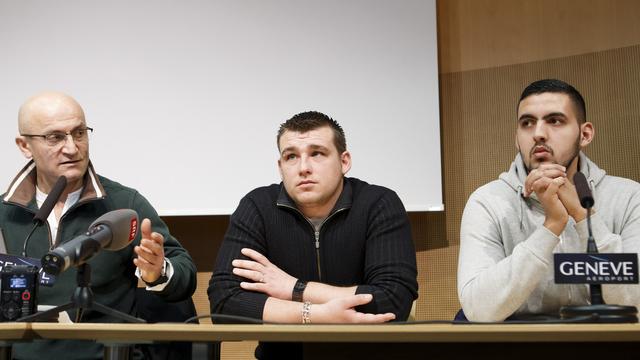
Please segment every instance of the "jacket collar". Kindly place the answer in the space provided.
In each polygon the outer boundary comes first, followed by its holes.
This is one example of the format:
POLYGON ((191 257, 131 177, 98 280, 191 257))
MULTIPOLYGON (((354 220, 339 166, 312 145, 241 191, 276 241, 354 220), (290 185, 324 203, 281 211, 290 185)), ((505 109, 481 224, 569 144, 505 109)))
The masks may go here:
MULTIPOLYGON (((343 177, 343 188, 341 193, 333 208, 329 214, 329 216, 336 212, 340 210, 350 208, 352 204, 353 195, 353 191, 351 183, 346 177, 343 177)), ((278 206, 288 207, 296 210, 301 213, 302 213, 286 191, 286 190, 282 182, 280 184, 280 189, 276 204, 278 206)))
MULTIPOLYGON (((541 211, 545 211, 540 203, 535 193, 531 194, 528 199, 523 197, 524 184, 528 175, 521 155, 518 152, 508 172, 502 173, 498 178, 510 186, 517 195, 519 200, 518 215, 521 230, 525 230, 525 207, 534 207, 541 211)), ((592 190, 605 176, 606 172, 600 168, 593 162, 581 151, 579 154, 579 170, 585 175, 592 190)))
MULTIPOLYGON (((518 153, 511 165, 509 171, 501 174, 499 178, 510 186, 515 191, 521 191, 528 175, 520 153, 518 153)), ((579 169, 586 177, 592 187, 598 184, 604 177, 606 173, 603 169, 600 168, 581 151, 579 154, 579 169)))
MULTIPOLYGON (((37 169, 32 159, 18 174, 11 183, 3 199, 3 203, 12 203, 26 207, 34 200, 36 192, 37 169)), ((106 194, 97 174, 96 173, 90 161, 88 167, 84 176, 82 192, 78 203, 96 199, 100 199, 105 198, 106 194)))

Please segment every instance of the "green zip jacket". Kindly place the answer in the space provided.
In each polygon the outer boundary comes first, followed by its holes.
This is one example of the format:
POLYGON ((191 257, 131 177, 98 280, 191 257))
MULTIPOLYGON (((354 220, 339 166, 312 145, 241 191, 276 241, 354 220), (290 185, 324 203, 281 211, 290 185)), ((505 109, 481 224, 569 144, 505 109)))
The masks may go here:
MULTIPOLYGON (((37 228, 28 243, 27 256, 38 259, 57 246, 86 232, 93 221, 109 211, 126 208, 136 210, 140 221, 145 218, 151 219, 152 230, 163 235, 165 256, 171 262, 174 272, 170 281, 162 291, 153 292, 167 301, 178 301, 186 299, 192 295, 196 287, 196 268, 189 254, 170 233, 166 225, 146 199, 135 190, 98 175, 90 164, 84 179, 84 186, 79 200, 60 218, 56 244, 52 244, 48 222, 37 228)), ((87 262, 91 267, 91 286, 94 296, 94 301, 125 313, 135 315, 135 291, 138 281, 133 260, 136 256, 133 250, 140 242, 141 236, 139 232, 130 246, 118 251, 101 251, 87 262)), ((5 240, 8 254, 21 255, 26 237, 33 227, 33 217, 38 209, 35 198, 36 170, 34 163, 30 162, 18 175, 2 198, 0 205, 0 229, 5 240)), ((103 358, 103 345, 90 341, 34 341, 33 343, 14 344, 14 357, 22 359, 41 359, 45 358, 72 359, 103 358)), ((37 299, 39 305, 58 305, 68 303, 76 286, 76 268, 71 268, 58 275, 55 284, 51 287, 40 286, 37 299)), ((114 318, 93 311, 84 313, 82 322, 120 322, 114 318)), ((70 312, 71 319, 75 319, 75 311, 70 312)))

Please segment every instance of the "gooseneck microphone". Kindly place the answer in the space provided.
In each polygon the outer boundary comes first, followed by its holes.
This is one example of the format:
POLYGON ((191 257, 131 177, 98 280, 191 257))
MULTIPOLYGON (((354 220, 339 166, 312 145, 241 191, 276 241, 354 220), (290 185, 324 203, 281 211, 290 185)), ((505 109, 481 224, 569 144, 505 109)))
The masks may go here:
POLYGON ((586 209, 590 212, 589 210, 593 207, 594 203, 594 199, 586 178, 582 173, 578 171, 573 178, 577 193, 581 203, 582 207, 586 209))
POLYGON ((116 251, 126 247, 129 243, 135 239, 138 231, 138 215, 134 210, 128 209, 121 209, 108 212, 100 217, 90 225, 87 232, 63 244, 46 254, 41 260, 43 268, 45 272, 53 275, 57 275, 72 266, 77 266, 85 263, 102 249, 116 251))
POLYGON ((574 184, 581 206, 587 210, 587 224, 588 232, 587 249, 587 253, 592 254, 597 254, 598 252, 593 236, 591 222, 591 209, 595 203, 593 198, 592 193, 585 176, 579 170, 574 176, 574 184))
MULTIPOLYGON (((638 322, 637 314, 637 310, 636 306, 609 305, 604 302, 602 292, 602 287, 601 283, 589 282, 590 296, 591 305, 573 306, 563 306, 560 310, 560 315, 562 319, 589 318, 586 322, 603 323, 633 323, 638 322)), ((591 223, 591 209, 595 202, 586 178, 579 170, 573 178, 576 191, 580 200, 580 204, 587 210, 587 225, 588 229, 587 250, 586 249, 587 256, 592 255, 598 256, 598 250, 593 235, 591 223)), ((608 254, 602 254, 598 257, 603 257, 608 254)))
MULTIPOLYGON (((581 206, 587 210, 587 227, 588 231, 587 246, 587 254, 598 254, 597 246, 593 237, 591 222, 591 209, 595 202, 586 178, 583 173, 577 171, 574 176, 574 184, 581 206)), ((591 304, 594 305, 604 304, 604 299, 603 301, 601 284, 589 284, 591 300, 591 304)))
POLYGON ((67 178, 62 174, 57 180, 40 208, 34 217, 33 221, 42 223, 46 221, 53 208, 57 202, 66 187, 67 183, 67 178))
POLYGON ((67 180, 65 175, 59 176, 45 200, 42 205, 36 213, 33 219, 34 225, 32 229, 25 239, 22 254, 25 258, 27 255, 27 249, 28 243, 30 239, 36 228, 40 226, 45 222, 46 222, 49 215, 65 189, 67 184, 67 180))

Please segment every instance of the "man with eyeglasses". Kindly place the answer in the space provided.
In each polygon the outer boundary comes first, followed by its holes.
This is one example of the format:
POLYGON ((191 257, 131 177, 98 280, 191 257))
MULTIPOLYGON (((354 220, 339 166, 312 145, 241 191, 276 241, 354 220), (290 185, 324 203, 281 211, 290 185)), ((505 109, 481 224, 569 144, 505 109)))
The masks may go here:
MULTIPOLYGON (((190 255, 169 232, 167 227, 147 200, 136 191, 99 175, 95 172, 89 158, 89 134, 94 130, 86 125, 84 113, 79 104, 70 96, 56 92, 45 92, 28 99, 19 110, 17 146, 29 162, 16 177, 3 197, 0 206, 0 229, 5 240, 8 254, 26 256, 38 259, 51 250, 85 232, 95 219, 112 210, 127 208, 134 209, 142 220, 141 230, 132 245, 118 251, 103 251, 88 261, 93 269, 91 283, 95 302, 129 314, 135 314, 135 289, 139 278, 147 284, 146 289, 168 301, 177 301, 189 298, 196 288, 196 270, 190 255), (33 226, 33 217, 58 178, 63 175, 67 178, 67 185, 48 218, 45 226, 36 229, 27 246, 24 241, 33 226)), ((22 359, 42 359, 44 354, 49 358, 103 358, 102 345, 96 342, 45 341, 14 345, 14 357, 22 359)), ((67 302, 76 287, 76 269, 70 269, 58 275, 52 287, 39 287, 38 304, 59 305, 67 302)), ((82 322, 114 322, 113 318, 94 312, 86 312, 82 318, 82 322)))

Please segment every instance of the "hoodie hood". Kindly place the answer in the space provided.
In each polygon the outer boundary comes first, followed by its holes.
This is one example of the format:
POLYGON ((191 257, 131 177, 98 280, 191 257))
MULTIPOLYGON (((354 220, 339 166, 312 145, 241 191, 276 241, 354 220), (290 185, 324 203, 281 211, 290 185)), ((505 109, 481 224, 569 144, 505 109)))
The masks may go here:
MULTIPOLYGON (((520 153, 518 153, 507 172, 502 173, 498 178, 506 183, 515 191, 521 193, 527 176, 528 175, 520 153)), ((601 169, 582 152, 579 153, 580 166, 579 170, 585 175, 591 188, 600 183, 600 182, 604 177, 606 173, 605 171, 601 169)))
MULTIPOLYGON (((528 198, 524 198, 523 194, 524 184, 528 175, 520 153, 518 153, 507 172, 502 173, 498 178, 507 184, 517 195, 520 200, 519 214, 520 226, 523 227, 523 220, 524 206, 531 207, 542 207, 537 198, 535 193, 528 198)), ((600 168, 593 162, 581 151, 579 154, 579 169, 585 176, 589 185, 592 190, 604 179, 606 172, 600 168)))

